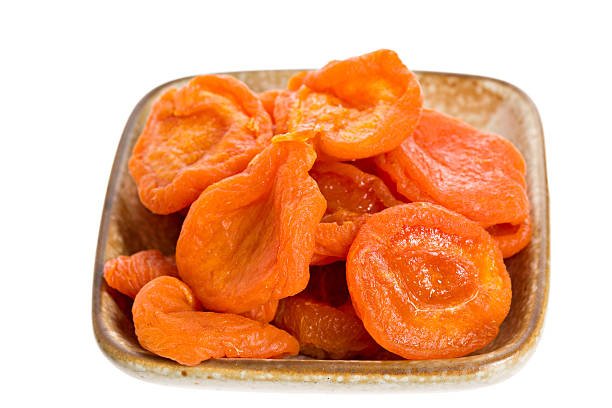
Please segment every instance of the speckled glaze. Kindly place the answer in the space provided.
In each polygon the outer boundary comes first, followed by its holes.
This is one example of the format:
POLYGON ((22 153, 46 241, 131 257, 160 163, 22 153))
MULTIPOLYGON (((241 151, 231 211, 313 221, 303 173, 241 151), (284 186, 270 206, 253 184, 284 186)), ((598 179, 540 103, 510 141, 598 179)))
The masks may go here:
MULTIPOLYGON (((533 238, 529 246, 506 262, 511 277, 513 293, 511 310, 494 342, 470 356, 455 359, 422 361, 335 361, 315 360, 304 357, 275 360, 241 359, 223 359, 209 360, 195 367, 185 367, 142 350, 135 338, 130 309, 131 301, 107 286, 102 277, 104 260, 145 249, 156 248, 167 254, 173 253, 182 219, 180 215, 158 216, 149 212, 139 202, 136 187, 127 170, 127 164, 132 147, 141 131, 152 103, 165 88, 184 84, 189 78, 180 79, 161 86, 147 94, 135 108, 128 121, 118 148, 109 183, 100 228, 94 274, 92 312, 94 331, 99 345, 105 354, 118 366, 134 376, 151 381, 189 385, 236 386, 243 388, 292 388, 299 387, 341 390, 449 388, 478 385, 495 382, 510 376, 526 361, 534 349, 542 327, 547 301, 549 278, 549 237, 548 194, 543 133, 538 113, 533 103, 522 91, 507 83, 489 78, 445 73, 419 72, 418 76, 424 91, 427 106, 464 119, 476 127, 503 135, 517 146, 526 159, 528 188, 533 222, 533 238)), ((258 71, 229 73, 246 82, 255 91, 284 87, 287 80, 295 71, 258 71)))

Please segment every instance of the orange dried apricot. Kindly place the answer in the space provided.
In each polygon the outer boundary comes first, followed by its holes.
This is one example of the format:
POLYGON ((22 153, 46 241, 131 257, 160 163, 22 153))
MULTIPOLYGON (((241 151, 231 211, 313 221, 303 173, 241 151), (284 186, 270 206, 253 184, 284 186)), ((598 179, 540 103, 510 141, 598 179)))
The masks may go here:
POLYGON ((206 187, 217 181, 242 171, 248 163, 268 142, 272 135, 272 123, 259 98, 244 83, 230 76, 218 75, 207 75, 194 78, 183 88, 166 90, 153 106, 144 129, 135 146, 129 162, 129 169, 137 185, 141 202, 154 213, 167 214, 178 211, 190 205, 206 187))
POLYGON ((530 240, 532 234, 530 217, 527 217, 525 221, 519 225, 505 224, 497 224, 487 228, 487 230, 496 241, 505 259, 516 254, 526 247, 530 240))
POLYGON ((275 134, 283 134, 288 132, 289 124, 289 113, 293 106, 296 102, 296 92, 289 90, 284 90, 280 92, 275 101, 273 116, 275 120, 275 134))
POLYGON ((281 90, 276 96, 274 103, 273 112, 272 116, 275 122, 275 134, 283 134, 288 132, 288 127, 289 113, 296 102, 296 91, 303 85, 303 81, 308 71, 301 71, 291 77, 288 81, 286 90, 281 90))
POLYGON ((271 118, 273 117, 273 111, 277 96, 284 90, 280 89, 271 89, 261 92, 258 96, 262 103, 262 105, 271 118))
POLYGON ((389 208, 370 216, 357 235, 351 247, 346 264, 348 286, 352 302, 366 329, 378 343, 386 349, 405 358, 416 359, 452 358, 466 355, 485 346, 497 336, 500 325, 508 313, 511 299, 511 284, 499 248, 489 234, 478 224, 461 215, 431 203, 410 203, 389 208))
POLYGON ((300 88, 304 83, 304 81, 306 77, 309 73, 309 71, 300 71, 290 77, 287 83, 287 89, 291 91, 296 91, 300 89, 300 88))
POLYGON ((362 357, 367 358, 378 358, 382 356, 382 350, 365 330, 351 305, 346 280, 345 265, 343 261, 323 266, 310 266, 310 279, 305 291, 296 296, 281 300, 275 323, 296 336, 300 344, 302 354, 317 358, 331 358, 336 359, 362 357))
POLYGON ((274 319, 277 309, 279 300, 272 300, 251 310, 242 314, 244 316, 257 321, 266 323, 270 322, 274 319))
POLYGON ((145 250, 136 253, 130 256, 121 256, 107 260, 104 266, 104 278, 109 286, 130 297, 134 298, 141 288, 147 283, 153 279, 160 276, 178 276, 177 270, 174 257, 169 256, 165 256, 158 250, 145 250))
POLYGON ((315 252, 311 264, 325 264, 341 259, 345 259, 351 244, 358 230, 369 214, 377 212, 383 209, 400 203, 378 177, 364 172, 351 164, 335 162, 317 162, 309 174, 316 180, 320 190, 327 201, 327 210, 321 222, 317 227, 316 236, 315 252))
POLYGON ((414 182, 405 175, 401 166, 397 161, 383 159, 384 155, 375 157, 375 159, 378 171, 372 173, 385 181, 386 185, 393 191, 411 202, 435 202, 435 200, 419 189, 414 182))
POLYGON ((299 293, 306 287, 308 280, 308 266, 314 250, 316 228, 325 210, 326 203, 315 182, 308 173, 317 157, 311 146, 298 140, 285 139, 271 144, 255 158, 243 172, 223 180, 207 188, 191 206, 182 228, 177 245, 176 256, 180 277, 190 286, 207 309, 222 312, 243 313, 269 302, 299 293))
POLYGON ((177 278, 165 276, 157 278, 146 284, 136 296, 132 309, 134 324, 137 337, 142 347, 156 354, 190 366, 196 365, 205 360, 223 357, 266 358, 297 354, 299 349, 296 339, 284 331, 265 323, 257 322, 242 316, 225 313, 203 312, 191 289, 177 278))
MULTIPOLYGON (((303 85, 294 93, 289 93, 281 101, 290 107, 284 111, 287 117, 279 122, 286 123, 286 128, 281 126, 282 131, 291 131, 311 129, 319 134, 318 147, 325 155, 344 160, 356 159, 373 156, 394 149, 415 129, 420 117, 422 106, 422 95, 420 86, 415 76, 401 61, 395 52, 388 50, 381 50, 342 61, 332 61, 321 69, 306 73, 303 78, 303 85)), ((282 117, 281 110, 278 117, 282 117)))
POLYGON ((327 219, 328 222, 322 222, 317 225, 315 236, 315 248, 311 261, 311 265, 324 265, 341 260, 345 260, 349 249, 360 227, 365 221, 366 216, 356 216, 351 220, 347 216, 343 216, 342 222, 335 222, 327 219))
POLYGON ((264 108, 274 123, 274 109, 276 100, 278 96, 283 90, 276 89, 272 89, 260 93, 259 96, 260 99, 264 108))
POLYGON ((327 209, 324 218, 340 211, 346 211, 357 214, 365 214, 378 212, 388 207, 402 203, 391 194, 387 187, 378 177, 364 172, 351 164, 336 162, 316 162, 310 173, 317 182, 321 191, 327 202, 327 209))
POLYGON ((349 310, 333 307, 325 303, 315 300, 304 295, 299 295, 280 300, 274 324, 290 333, 297 338, 300 344, 300 353, 319 359, 327 358, 332 359, 347 359, 359 356, 368 356, 378 352, 380 348, 364 328, 362 323, 356 315, 349 310))
POLYGON ((507 223, 517 225, 522 224, 528 216, 529 206, 525 185, 525 163, 521 154, 510 142, 498 135, 482 132, 459 120, 432 110, 425 109, 415 132, 407 137, 399 147, 390 152, 377 156, 375 161, 397 184, 397 190, 411 201, 427 201, 439 204, 478 222, 485 227, 507 223))

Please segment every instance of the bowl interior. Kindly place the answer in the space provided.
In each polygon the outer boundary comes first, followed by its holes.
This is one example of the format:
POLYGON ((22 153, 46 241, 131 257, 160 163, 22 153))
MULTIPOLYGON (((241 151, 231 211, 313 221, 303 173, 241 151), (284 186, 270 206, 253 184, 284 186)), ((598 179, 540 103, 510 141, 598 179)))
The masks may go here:
MULTIPOLYGON (((102 278, 103 263, 106 259, 147 249, 156 248, 167 254, 173 253, 183 216, 177 214, 166 216, 154 215, 144 208, 138 198, 136 187, 127 170, 127 163, 132 147, 141 131, 153 101, 167 86, 179 86, 189 79, 176 80, 151 91, 135 108, 127 124, 115 158, 102 218, 94 276, 93 299, 93 320, 96 336, 103 351, 121 367, 151 379, 175 379, 192 381, 199 379, 319 382, 390 383, 446 383, 493 379, 501 376, 524 360, 533 346, 541 326, 546 302, 548 279, 548 199, 543 136, 538 114, 533 104, 525 94, 511 85, 494 79, 454 74, 419 72, 419 79, 423 88, 427 106, 463 119, 481 129, 500 134, 512 141, 523 154, 527 164, 527 180, 533 223, 533 238, 529 246, 505 262, 511 276, 513 293, 511 310, 494 342, 470 356, 457 359, 429 361, 326 361, 303 358, 279 360, 244 360, 228 359, 212 360, 195 367, 184 367, 144 351, 137 342, 131 320, 131 301, 107 286, 102 278)), ((287 79, 297 71, 254 71, 232 73, 256 91, 284 87, 287 79)))

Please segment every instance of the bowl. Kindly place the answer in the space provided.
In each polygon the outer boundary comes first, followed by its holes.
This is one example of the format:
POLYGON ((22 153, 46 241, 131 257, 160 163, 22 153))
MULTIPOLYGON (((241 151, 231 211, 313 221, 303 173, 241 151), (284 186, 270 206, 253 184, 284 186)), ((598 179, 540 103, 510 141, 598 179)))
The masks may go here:
MULTIPOLYGON (((417 72, 425 97, 425 105, 460 118, 481 129, 501 134, 514 143, 524 156, 527 164, 527 180, 533 226, 533 237, 528 247, 513 257, 505 260, 512 282, 512 305, 496 339, 484 349, 463 358, 420 361, 397 360, 391 361, 316 360, 301 356, 284 359, 212 359, 194 367, 187 367, 150 353, 140 347, 135 336, 131 316, 131 300, 107 286, 103 278, 104 260, 121 255, 128 255, 143 249, 158 249, 167 254, 173 253, 182 220, 179 214, 163 216, 153 214, 143 207, 138 198, 136 187, 128 172, 127 165, 132 148, 143 127, 153 102, 166 88, 185 84, 190 78, 179 79, 160 86, 148 93, 135 107, 127 123, 116 153, 103 210, 94 269, 92 308, 93 327, 98 344, 107 357, 123 370, 142 379, 175 384, 252 387, 302 387, 366 389, 448 388, 496 382, 514 373, 528 358, 533 351, 542 328, 547 300, 549 281, 549 236, 548 193, 543 132, 536 107, 525 93, 514 86, 499 80, 479 76, 432 72, 417 72)), ((284 87, 288 78, 298 71, 286 70, 271 70, 227 73, 245 82, 255 91, 284 87)))

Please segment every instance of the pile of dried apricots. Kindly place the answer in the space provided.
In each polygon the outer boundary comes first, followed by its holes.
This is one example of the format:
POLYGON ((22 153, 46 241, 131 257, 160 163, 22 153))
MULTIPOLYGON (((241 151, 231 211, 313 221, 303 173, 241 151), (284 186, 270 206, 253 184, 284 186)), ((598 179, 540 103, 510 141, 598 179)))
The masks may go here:
POLYGON ((109 286, 134 299, 132 311, 137 339, 146 350, 186 365, 196 365, 207 359, 225 357, 270 358, 301 354, 317 358, 344 359, 432 359, 464 356, 492 342, 511 305, 511 284, 503 259, 519 252, 529 242, 531 234, 524 159, 518 150, 503 137, 478 130, 457 119, 423 107, 423 94, 417 78, 391 50, 381 50, 342 61, 333 61, 318 70, 299 73, 290 79, 286 88, 256 94, 234 77, 222 75, 198 76, 180 89, 167 89, 155 103, 129 160, 129 170, 137 185, 141 203, 157 215, 187 211, 174 255, 167 256, 154 249, 107 260, 103 274, 109 286))

